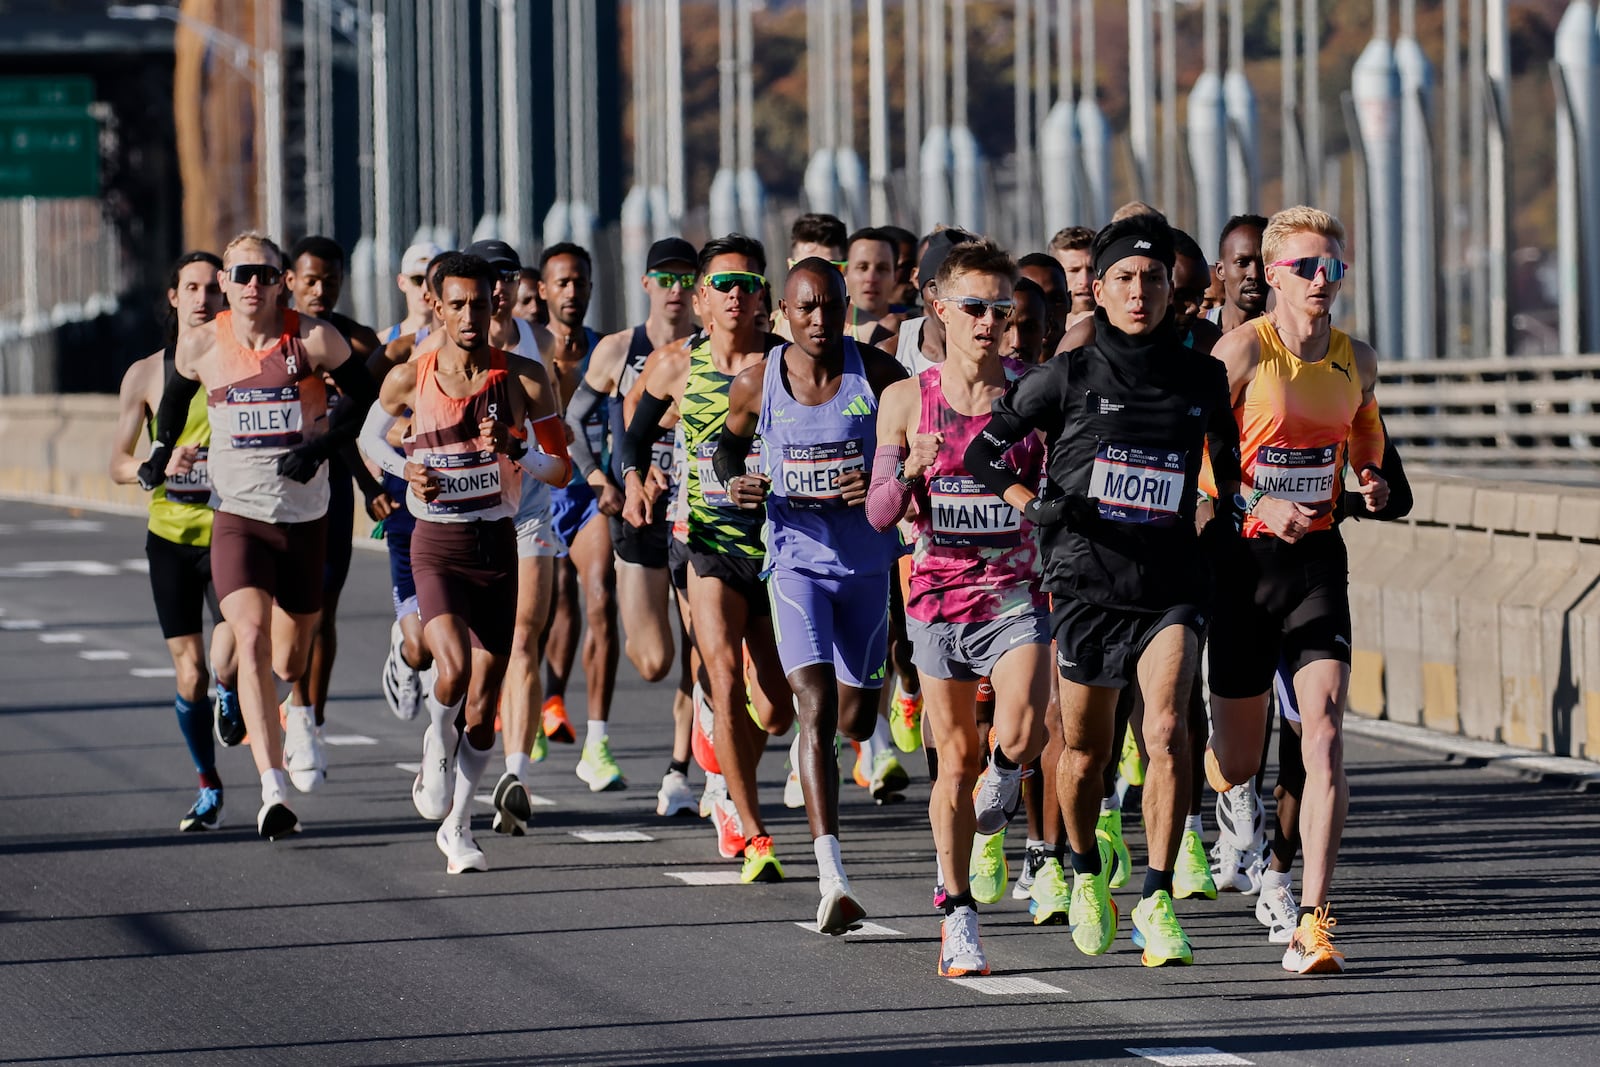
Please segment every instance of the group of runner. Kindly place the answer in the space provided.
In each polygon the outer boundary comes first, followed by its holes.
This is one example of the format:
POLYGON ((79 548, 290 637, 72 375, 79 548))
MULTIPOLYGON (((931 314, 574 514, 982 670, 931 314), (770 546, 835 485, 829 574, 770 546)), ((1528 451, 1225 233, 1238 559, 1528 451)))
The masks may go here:
POLYGON ((1122 798, 1139 785, 1148 857, 1130 925, 1145 966, 1193 961, 1174 901, 1241 891, 1296 974, 1342 970, 1327 899, 1348 802, 1339 727, 1349 679, 1350 623, 1341 518, 1403 515, 1410 498, 1377 411, 1375 353, 1330 325, 1346 241, 1339 221, 1309 206, 1228 221, 1215 263, 1151 206, 1133 203, 1097 232, 1073 226, 1019 259, 985 237, 946 227, 922 237, 811 214, 795 221, 782 288, 754 238, 656 241, 639 282, 650 300, 645 321, 605 338, 586 327, 594 263, 585 248, 556 243, 528 267, 505 241, 407 248, 398 279, 407 317, 380 334, 337 313, 346 256, 331 239, 308 236, 285 253, 255 231, 174 264, 170 343, 127 371, 112 477, 151 491, 147 552, 158 618, 177 672, 176 714, 201 784, 180 830, 214 829, 224 810, 213 745, 249 742, 262 787, 257 830, 271 840, 300 830, 290 791, 314 792, 327 774, 321 734, 359 488, 389 552, 394 616, 381 687, 401 720, 426 715, 412 797, 453 874, 489 868, 470 811, 501 737, 492 829, 521 836, 532 819, 531 771, 554 743, 581 741, 565 706, 573 664, 582 655, 585 718, 576 775, 596 792, 627 788, 608 732, 620 655, 651 683, 675 673, 672 743, 655 811, 707 818, 744 883, 782 880, 785 869, 763 816, 756 769, 770 739, 791 734, 786 805, 805 808, 819 874, 818 928, 842 935, 868 915, 841 854, 841 753, 853 751, 855 783, 886 804, 911 782, 898 753, 926 750, 943 976, 989 973, 977 917, 1010 886, 1005 834, 1019 814, 1027 833, 1013 895, 1091 956, 1111 948, 1133 863, 1122 831, 1122 798), (1273 841, 1262 801, 1273 703, 1282 714, 1273 841), (1201 782, 1217 791, 1215 845, 1206 856, 1201 782), (215 626, 207 655, 201 607, 208 597, 215 626), (1298 901, 1289 871, 1305 853, 1298 901))

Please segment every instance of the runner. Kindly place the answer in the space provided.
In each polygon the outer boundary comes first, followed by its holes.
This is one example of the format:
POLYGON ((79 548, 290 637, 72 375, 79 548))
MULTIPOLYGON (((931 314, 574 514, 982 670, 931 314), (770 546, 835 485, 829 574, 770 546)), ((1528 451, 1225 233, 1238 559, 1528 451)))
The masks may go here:
POLYGON ((849 296, 845 282, 828 261, 813 257, 791 267, 780 308, 797 340, 740 373, 729 390, 729 410, 714 463, 716 476, 732 488, 750 486, 767 511, 767 582, 779 658, 797 701, 800 727, 794 761, 800 775, 819 871, 818 927, 824 934, 841 935, 856 927, 867 913, 851 891, 840 857, 837 733, 865 743, 879 727, 878 700, 886 669, 889 579, 899 549, 895 535, 876 532, 864 516, 870 458, 875 452, 875 418, 882 390, 907 376, 892 356, 846 335, 849 296), (767 478, 744 476, 746 462, 756 436, 760 436, 767 478))
POLYGON ((1032 281, 1024 277, 1019 279, 1013 293, 1015 307, 1008 322, 1003 342, 1003 350, 1007 356, 1029 366, 1042 362, 1046 351, 1054 351, 1047 347, 1046 333, 1050 328, 1049 313, 1044 291, 1032 281))
POLYGON ((896 249, 894 288, 892 298, 891 311, 902 318, 919 314, 918 291, 912 280, 918 260, 918 237, 910 231, 898 226, 888 225, 877 228, 894 243, 896 249))
POLYGON ((849 295, 847 333, 856 341, 875 346, 896 336, 900 317, 893 309, 897 251, 893 238, 880 229, 864 228, 854 232, 848 239, 844 275, 849 295))
POLYGON ((1067 325, 1091 316, 1095 306, 1093 291, 1094 276, 1090 251, 1096 231, 1080 226, 1068 226, 1057 232, 1050 242, 1049 251, 1061 264, 1065 272, 1072 302, 1067 325))
MULTIPOLYGON (((875 529, 889 530, 902 520, 915 500, 913 565, 906 608, 914 658, 922 680, 925 719, 938 744, 938 767, 929 808, 945 893, 939 975, 949 977, 989 972, 978 931, 977 905, 967 879, 975 832, 997 834, 1017 806, 1023 766, 1042 749, 1049 684, 1047 603, 1038 586, 1038 546, 1030 526, 1011 506, 987 492, 962 458, 993 404, 1027 368, 1001 359, 1000 350, 1016 269, 1010 257, 988 240, 978 239, 948 249, 934 278, 936 297, 930 305, 945 329, 946 360, 885 391, 880 410, 868 515, 875 529), (976 718, 978 680, 991 677, 996 696, 995 725, 987 744, 979 737, 976 718), (975 798, 984 749, 991 749, 990 764, 975 798)), ((1006 457, 1036 483, 1044 461, 1041 443, 1030 436, 1006 457)))
POLYGON ((1221 287, 1224 302, 1205 317, 1218 325, 1224 334, 1265 313, 1268 293, 1261 244, 1268 220, 1260 215, 1246 214, 1231 217, 1224 226, 1219 241, 1219 258, 1212 275, 1221 287))
POLYGON ((518 318, 539 326, 547 326, 549 321, 548 311, 539 294, 539 273, 536 268, 528 267, 521 269, 512 313, 518 318))
POLYGON ((1073 305, 1069 284, 1063 267, 1057 259, 1047 254, 1035 252, 1025 255, 1018 260, 1020 278, 1033 282, 1044 294, 1048 312, 1045 350, 1053 354, 1065 333, 1073 305))
POLYGON ((766 257, 758 240, 734 233, 705 244, 698 257, 700 311, 709 335, 687 353, 671 348, 662 351, 659 365, 647 369, 640 386, 643 392, 624 439, 622 463, 627 494, 625 518, 637 528, 646 524, 649 499, 644 480, 651 448, 672 402, 678 405, 686 455, 684 486, 687 519, 688 593, 695 639, 708 682, 706 695, 713 710, 712 761, 725 780, 726 797, 717 799, 712 812, 724 858, 744 857, 741 881, 781 881, 784 872, 760 814, 755 769, 768 734, 783 735, 794 721, 793 699, 777 656, 762 572, 764 515, 756 482, 763 476, 741 476, 730 486, 715 475, 714 454, 727 415, 729 387, 740 372, 764 359, 774 339, 765 330, 766 257), (752 685, 747 706, 746 673, 742 668, 741 641, 749 657, 752 685))
POLYGON ((1110 224, 1095 237, 1095 340, 1049 363, 995 405, 992 419, 966 452, 968 465, 992 491, 1040 525, 1046 587, 1051 594, 1065 746, 1057 776, 1074 872, 1069 915, 1075 944, 1088 955, 1104 954, 1114 939, 1118 916, 1108 883, 1111 843, 1097 828, 1104 770, 1115 754, 1115 710, 1120 691, 1137 680, 1144 704, 1144 731, 1151 762, 1143 794, 1150 863, 1132 924, 1145 966, 1192 962, 1192 950, 1173 910, 1173 867, 1188 799, 1187 704, 1197 666, 1208 588, 1193 519, 1202 451, 1206 452, 1223 487, 1236 485, 1234 430, 1221 366, 1197 358, 1181 344, 1169 305, 1174 236, 1159 216, 1138 216, 1110 224), (1030 440, 1042 432, 1049 457, 1049 482, 1039 496, 1037 476, 1000 461, 1013 442, 1030 440))
POLYGON ((234 237, 225 250, 219 280, 231 309, 180 337, 157 417, 158 439, 141 471, 141 484, 153 484, 164 469, 168 477, 190 473, 198 459, 198 445, 176 446, 195 391, 204 385, 212 433, 207 459, 213 486, 220 501, 213 524, 212 572, 222 611, 237 640, 240 700, 263 790, 257 821, 259 834, 271 841, 299 830, 299 821, 287 804, 288 777, 284 766, 284 730, 275 714, 274 675, 290 685, 304 674, 322 600, 328 497, 326 459, 353 438, 376 391, 371 376, 332 326, 282 307, 282 254, 270 238, 252 231, 234 237), (330 373, 349 401, 329 412, 322 374, 330 373))
POLYGON ((398 419, 409 412, 411 427, 404 452, 378 450, 384 469, 408 481, 407 506, 418 520, 413 540, 413 564, 426 642, 435 662, 425 678, 425 700, 430 719, 411 796, 423 818, 443 820, 435 837, 451 875, 489 867, 470 829, 471 802, 493 751, 495 714, 516 620, 516 535, 513 520, 520 497, 521 469, 552 483, 564 483, 571 470, 549 380, 539 362, 491 346, 491 309, 498 271, 476 255, 452 254, 439 264, 434 276, 434 297, 442 322, 439 343, 389 374, 361 436, 368 441, 383 441, 398 419), (521 434, 528 423, 539 449, 528 449, 521 434), (464 713, 465 731, 458 735, 455 720, 464 713))
POLYGON ((806 213, 797 217, 791 226, 788 265, 790 269, 803 259, 817 257, 828 261, 841 271, 846 268, 847 232, 845 224, 834 215, 823 213, 806 213))
POLYGON ((1350 648, 1347 554, 1332 513, 1343 465, 1354 471, 1366 510, 1383 511, 1389 491, 1382 472, 1384 436, 1374 393, 1378 365, 1372 348, 1331 327, 1330 312, 1344 273, 1342 224, 1325 212, 1301 205, 1274 214, 1262 237, 1267 282, 1276 296, 1272 311, 1226 336, 1214 352, 1225 365, 1239 421, 1244 477, 1248 490, 1243 542, 1216 557, 1217 608, 1209 655, 1214 734, 1206 759, 1207 776, 1218 793, 1248 781, 1259 765, 1269 691, 1280 656, 1287 660, 1302 721, 1301 738, 1307 780, 1299 814, 1306 867, 1298 923, 1282 961, 1285 969, 1301 974, 1342 971, 1344 956, 1332 946, 1328 893, 1349 800, 1342 755, 1342 717, 1348 689, 1350 648))
MULTIPOLYGON (((245 729, 236 692, 236 668, 232 632, 222 618, 211 582, 209 548, 212 530, 211 491, 207 466, 199 457, 187 476, 168 479, 151 490, 145 549, 157 617, 172 660, 176 681, 175 709, 180 730, 200 779, 198 796, 178 825, 182 832, 218 829, 223 822, 223 785, 216 769, 213 736, 229 748, 244 740, 245 729), (209 664, 202 634, 202 605, 209 605, 214 623, 209 664), (216 703, 209 702, 206 683, 216 675, 216 703)), ((193 251, 180 257, 171 269, 167 294, 169 325, 167 346, 131 365, 121 381, 117 430, 110 462, 110 477, 118 484, 139 484, 139 464, 133 452, 142 431, 154 438, 154 420, 166 381, 171 377, 178 340, 187 331, 211 321, 224 305, 217 277, 222 261, 211 252, 193 251)), ((207 446, 210 432, 203 398, 195 394, 177 443, 207 446)))
POLYGON ((429 263, 444 250, 430 240, 410 245, 402 255, 400 271, 395 283, 405 298, 406 314, 402 320, 391 326, 380 335, 381 342, 386 345, 403 336, 415 334, 429 326, 434 319, 429 297, 426 275, 429 263))

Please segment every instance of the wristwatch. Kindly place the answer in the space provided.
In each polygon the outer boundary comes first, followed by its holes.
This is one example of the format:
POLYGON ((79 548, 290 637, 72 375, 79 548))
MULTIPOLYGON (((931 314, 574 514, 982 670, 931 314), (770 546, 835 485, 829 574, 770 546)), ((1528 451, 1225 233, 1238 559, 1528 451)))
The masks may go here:
POLYGON ((905 461, 903 458, 897 462, 895 477, 897 481, 907 488, 916 488, 923 480, 923 475, 919 473, 918 475, 911 477, 907 477, 905 473, 905 461))

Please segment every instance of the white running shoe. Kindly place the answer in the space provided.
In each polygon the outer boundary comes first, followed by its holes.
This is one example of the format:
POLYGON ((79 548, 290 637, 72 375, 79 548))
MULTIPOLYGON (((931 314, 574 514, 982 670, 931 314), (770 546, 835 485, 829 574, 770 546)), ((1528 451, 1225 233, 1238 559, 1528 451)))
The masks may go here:
POLYGON ((1241 892, 1248 887, 1248 881, 1242 869, 1247 860, 1240 851, 1227 840, 1219 836, 1210 853, 1212 861, 1211 868, 1214 884, 1219 892, 1241 892))
POLYGON ((469 826, 462 822, 446 821, 436 832, 436 844, 447 860, 447 873, 453 875, 471 871, 487 872, 489 868, 485 854, 477 847, 469 826))
POLYGON ((681 815, 695 815, 699 806, 686 776, 681 771, 669 770, 663 777, 657 797, 656 813, 660 816, 665 817, 681 815))
POLYGON ((284 760, 290 781, 299 792, 309 793, 318 788, 325 779, 326 759, 320 730, 315 724, 312 712, 308 709, 290 709, 285 712, 284 727, 284 760))
POLYGON ((990 969, 979 937, 977 912, 973 907, 956 907, 942 922, 941 948, 938 972, 941 977, 962 977, 972 975, 987 975, 990 969))
POLYGON ((446 726, 445 744, 442 751, 431 727, 425 730, 420 768, 413 785, 412 796, 417 810, 422 817, 429 820, 441 820, 449 816, 453 803, 453 790, 455 766, 455 752, 459 739, 454 726, 446 726))
POLYGON ((822 895, 817 914, 817 924, 820 932, 832 936, 839 936, 859 928, 866 915, 865 909, 853 895, 847 883, 833 879, 827 879, 820 884, 822 895))
POLYGON ((398 620, 391 625, 391 645, 384 665, 383 682, 384 695, 393 713, 404 722, 415 718, 422 705, 422 681, 419 672, 405 661, 403 654, 404 635, 398 620))
POLYGON ((1024 768, 1020 767, 1010 770, 1001 770, 992 759, 980 777, 974 795, 977 834, 991 836, 1003 830, 1020 804, 1020 794, 1024 768))
POLYGON ((1263 884, 1255 909, 1256 919, 1268 928, 1269 942, 1273 944, 1288 944, 1298 924, 1298 907, 1289 880, 1285 877, 1282 882, 1263 884))
POLYGON ((726 790, 725 781, 721 775, 707 772, 705 777, 705 781, 699 802, 699 813, 701 818, 710 818, 717 800, 726 797, 726 790))
POLYGON ((1265 822, 1263 806, 1251 780, 1232 787, 1225 793, 1218 795, 1215 810, 1219 842, 1226 841, 1242 853, 1250 853, 1265 845, 1265 822))
POLYGON ((1247 861, 1243 867, 1242 874, 1246 883, 1241 892, 1246 896, 1254 896, 1262 892, 1264 875, 1268 868, 1270 852, 1265 847, 1244 857, 1247 861))

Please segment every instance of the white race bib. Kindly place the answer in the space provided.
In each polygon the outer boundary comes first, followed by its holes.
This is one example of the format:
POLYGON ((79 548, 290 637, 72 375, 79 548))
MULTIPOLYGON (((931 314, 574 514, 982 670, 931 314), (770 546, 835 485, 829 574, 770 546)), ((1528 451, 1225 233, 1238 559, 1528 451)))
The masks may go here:
POLYGON ((1021 543, 1021 514, 1012 506, 993 494, 986 486, 967 475, 939 475, 928 480, 930 510, 929 523, 933 544, 943 547, 1010 547, 1021 543))
POLYGON ((292 447, 302 442, 303 415, 298 384, 276 387, 228 387, 225 396, 227 422, 231 447, 238 449, 292 447))
MULTIPOLYGON (((726 487, 717 476, 714 464, 714 457, 719 445, 719 440, 707 440, 700 443, 696 450, 696 462, 700 494, 705 505, 709 507, 728 508, 739 506, 728 498, 726 487)), ((762 455, 760 439, 756 439, 745 461, 745 474, 762 474, 762 455)))
POLYGON ((1270 496, 1308 505, 1328 505, 1334 500, 1338 463, 1338 448, 1335 444, 1319 447, 1294 449, 1277 446, 1263 446, 1258 449, 1252 475, 1254 488, 1270 496))
POLYGON ((838 481, 845 472, 865 469, 864 443, 861 439, 806 445, 784 445, 779 472, 783 492, 789 507, 811 510, 845 506, 838 481))
POLYGON ((502 502, 501 464, 496 453, 489 450, 457 453, 428 452, 413 458, 433 471, 439 486, 439 494, 426 505, 430 515, 459 515, 489 509, 502 502))
POLYGON ((208 449, 203 447, 197 451, 192 467, 187 472, 167 476, 164 485, 166 499, 174 503, 192 505, 209 505, 212 489, 209 471, 208 449))
POLYGON ((1106 520, 1133 524, 1169 525, 1176 521, 1182 500, 1187 466, 1185 452, 1101 442, 1097 447, 1088 495, 1099 502, 1099 515, 1106 520))

